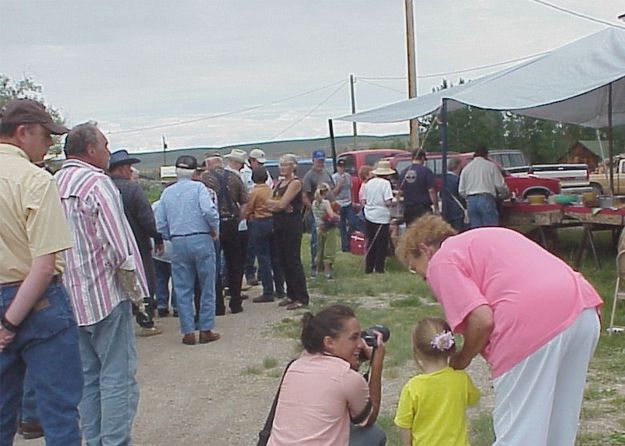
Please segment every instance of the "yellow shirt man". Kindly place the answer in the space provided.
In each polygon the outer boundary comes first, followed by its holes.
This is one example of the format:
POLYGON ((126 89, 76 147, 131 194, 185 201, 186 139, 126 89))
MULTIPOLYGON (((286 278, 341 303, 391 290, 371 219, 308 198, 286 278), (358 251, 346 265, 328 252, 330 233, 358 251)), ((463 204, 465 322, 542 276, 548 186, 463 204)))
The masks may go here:
POLYGON ((54 179, 48 172, 31 163, 26 153, 19 148, 10 144, 0 144, 0 162, 6 175, 0 175, 0 225, 2 232, 0 239, 0 283, 4 284, 24 280, 31 268, 32 258, 55 252, 55 273, 62 274, 64 267, 61 251, 71 247, 72 243, 54 179))

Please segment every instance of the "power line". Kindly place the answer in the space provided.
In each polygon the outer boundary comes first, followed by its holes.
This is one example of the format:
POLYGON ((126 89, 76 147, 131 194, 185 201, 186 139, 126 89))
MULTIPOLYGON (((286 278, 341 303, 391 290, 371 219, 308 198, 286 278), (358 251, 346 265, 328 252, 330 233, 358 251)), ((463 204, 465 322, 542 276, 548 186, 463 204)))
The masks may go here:
MULTIPOLYGON (((426 74, 416 76, 420 79, 443 77, 454 74, 458 74, 475 71, 507 65, 517 62, 523 61, 541 56, 550 52, 545 50, 545 52, 535 53, 530 55, 495 63, 461 69, 452 71, 426 74)), ((390 76, 386 77, 382 77, 356 76, 356 79, 365 82, 369 80, 405 80, 407 77, 394 77, 390 76)), ((379 85, 378 86, 385 88, 379 85)))
POLYGON ((321 102, 314 107, 312 109, 299 119, 285 128, 281 131, 276 134, 269 139, 270 141, 275 139, 283 134, 295 126, 303 121, 324 104, 330 100, 334 95, 339 92, 344 85, 339 85, 332 93, 321 102))
POLYGON ((618 24, 607 21, 574 11, 554 4, 543 0, 529 0, 533 2, 540 4, 576 17, 585 19, 593 22, 602 24, 607 25, 612 27, 616 27, 625 29, 625 27, 618 24))
POLYGON ((360 81, 367 84, 371 85, 388 90, 402 94, 404 94, 407 92, 396 89, 382 85, 378 84, 374 82, 369 81, 362 78, 359 78, 360 81))
POLYGON ((216 114, 194 119, 182 121, 176 123, 155 125, 132 129, 109 132, 109 134, 123 134, 149 130, 159 129, 184 125, 208 120, 250 111, 255 110, 279 103, 284 102, 304 96, 341 84, 345 84, 345 80, 341 80, 302 93, 291 96, 266 103, 237 110, 216 114))

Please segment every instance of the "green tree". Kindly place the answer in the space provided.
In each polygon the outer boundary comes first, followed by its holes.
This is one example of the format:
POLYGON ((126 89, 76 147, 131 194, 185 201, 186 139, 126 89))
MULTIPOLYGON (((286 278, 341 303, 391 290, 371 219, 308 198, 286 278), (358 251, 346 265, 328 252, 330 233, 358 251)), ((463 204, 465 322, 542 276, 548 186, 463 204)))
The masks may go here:
MULTIPOLYGON (((33 99, 45 103, 42 91, 42 86, 38 84, 30 77, 25 77, 20 80, 15 81, 0 72, 0 108, 4 107, 6 103, 15 98, 22 98, 33 99)), ((49 153, 56 155, 60 154, 62 150, 59 137, 53 137, 54 145, 50 148, 49 153)), ((47 106, 48 111, 56 122, 63 124, 64 120, 59 111, 51 107, 47 106)))

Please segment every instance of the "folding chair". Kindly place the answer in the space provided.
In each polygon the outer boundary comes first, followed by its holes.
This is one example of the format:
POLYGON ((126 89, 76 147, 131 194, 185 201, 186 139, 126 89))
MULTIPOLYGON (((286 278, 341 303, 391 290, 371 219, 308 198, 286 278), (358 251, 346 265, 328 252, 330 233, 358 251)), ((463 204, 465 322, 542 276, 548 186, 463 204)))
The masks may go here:
MULTIPOLYGON (((613 298, 613 302, 609 328, 607 330, 609 334, 616 332, 621 332, 625 331, 625 327, 621 326, 615 326, 614 324, 617 302, 619 300, 625 300, 625 290, 621 288, 621 279, 625 279, 625 250, 619 250, 616 260, 616 265, 617 275, 615 289, 613 298)), ((619 244, 619 248, 621 248, 620 243, 619 244)))

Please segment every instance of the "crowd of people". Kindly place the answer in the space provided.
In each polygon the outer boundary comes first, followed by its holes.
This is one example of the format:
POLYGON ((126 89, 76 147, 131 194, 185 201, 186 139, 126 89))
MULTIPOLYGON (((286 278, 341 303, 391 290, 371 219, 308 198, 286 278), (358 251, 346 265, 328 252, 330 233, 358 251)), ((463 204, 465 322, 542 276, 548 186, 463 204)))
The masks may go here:
MULTIPOLYGON (((202 161, 185 154, 176 159, 174 176, 152 207, 135 179, 137 162, 125 149, 110 153, 106 137, 92 121, 68 129, 54 122, 42 103, 27 99, 11 100, 0 114, 0 216, 3 226, 0 243, 0 446, 11 446, 18 427, 27 439, 42 434, 48 445, 131 445, 131 431, 139 400, 135 322, 142 337, 161 334, 153 316, 178 316, 183 345, 206 344, 220 340, 215 318, 226 314, 226 288, 230 315, 244 312, 243 281, 262 284, 262 294, 251 300, 257 304, 275 302, 288 310, 307 309, 310 299, 300 252, 305 221, 311 233, 311 275, 333 281, 336 250, 348 250, 350 234, 364 227, 368 240, 364 273, 384 273, 391 232, 391 207, 398 201, 389 181, 396 172, 385 159, 358 172, 362 184, 354 201, 351 178, 340 161, 333 176, 325 170, 325 152, 317 150, 312 154, 313 166, 301 180, 297 175, 298 159, 289 153, 279 159, 279 176, 274 180, 265 167, 264 151, 233 149, 229 154, 207 153, 202 161), (56 135, 64 135, 65 162, 53 176, 39 165, 56 135)), ((443 308, 446 319, 426 318, 417 322, 412 337, 414 359, 421 373, 404 385, 394 419, 405 445, 468 445, 465 408, 478 402, 480 394, 464 370, 479 353, 490 365, 495 391, 494 427, 497 445, 574 445, 588 364, 598 341, 600 297, 590 284, 561 260, 514 231, 493 226, 491 203, 504 186, 480 147, 473 162, 461 174, 458 163, 450 162, 446 190, 441 195, 444 218, 440 217, 433 173, 425 165, 426 153, 414 151, 411 165, 399 175, 399 195, 405 204, 406 231, 397 240, 397 258, 426 281, 443 308), (466 229, 462 198, 467 198, 470 232, 466 229), (462 348, 456 347, 456 335, 463 335, 462 348)), ((381 330, 366 340, 353 310, 340 303, 303 316, 301 338, 303 353, 286 368, 269 421, 268 445, 385 445, 385 433, 375 424, 380 407, 385 340, 381 330), (370 366, 366 377, 357 372, 362 361, 370 366)))

